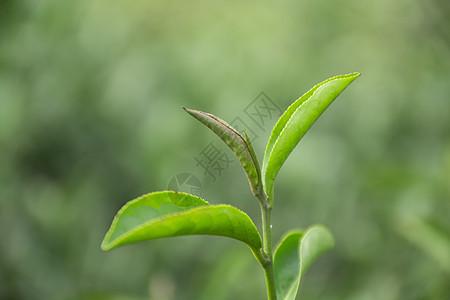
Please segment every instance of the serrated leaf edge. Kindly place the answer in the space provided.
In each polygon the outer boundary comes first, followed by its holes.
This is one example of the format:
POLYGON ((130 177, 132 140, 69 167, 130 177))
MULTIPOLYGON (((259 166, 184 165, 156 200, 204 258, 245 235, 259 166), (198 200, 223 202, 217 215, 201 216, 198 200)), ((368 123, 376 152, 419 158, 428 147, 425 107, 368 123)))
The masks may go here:
MULTIPOLYGON (((105 236, 102 242, 101 247, 102 250, 106 251, 113 248, 103 249, 113 242, 105 243, 109 239, 113 232, 113 230, 117 225, 118 220, 121 215, 124 211, 128 209, 128 207, 137 202, 148 196, 152 195, 170 193, 185 195, 194 197, 204 202, 204 206, 210 206, 209 202, 197 196, 187 193, 175 191, 165 190, 167 191, 163 191, 153 192, 147 193, 129 201, 124 204, 115 215, 110 227, 105 236)), ((136 227, 133 229, 139 228, 145 224, 155 220, 153 219, 136 227)), ((184 211, 181 212, 171 213, 163 216, 175 215, 184 211)), ((122 238, 124 234, 113 240, 116 241, 122 238)), ((158 219, 161 217, 157 217, 159 218, 155 218, 158 219)), ((129 232, 125 233, 126 234, 129 232)))
MULTIPOLYGON (((170 213, 156 218, 143 223, 140 225, 133 228, 112 241, 106 242, 112 234, 113 231, 118 221, 117 221, 122 212, 128 208, 128 206, 148 195, 152 194, 169 192, 167 191, 163 191, 161 192, 149 193, 135 199, 131 200, 124 205, 117 213, 106 235, 102 242, 101 247, 102 251, 107 251, 116 247, 110 244, 118 244, 125 239, 135 232, 145 227, 161 221, 174 216, 179 216, 207 208, 211 207, 218 208, 229 208, 243 214, 246 219, 247 217, 256 233, 258 233, 260 243, 262 246, 262 241, 256 226, 250 217, 246 213, 239 209, 233 206, 224 204, 215 205, 211 205, 203 199, 191 194, 178 192, 179 194, 183 194, 195 197, 205 202, 205 205, 203 205, 189 209, 180 212, 170 213)), ((247 245, 252 249, 258 250, 262 247, 252 247, 254 246, 241 241, 247 245)))
MULTIPOLYGON (((356 80, 356 78, 360 76, 360 72, 353 72, 353 73, 337 75, 317 84, 301 96, 288 107, 285 112, 289 111, 289 108, 295 105, 303 96, 308 94, 308 93, 312 92, 307 99, 304 100, 292 113, 289 117, 287 121, 284 125, 278 136, 276 137, 275 141, 270 149, 269 156, 266 155, 268 148, 266 148, 265 158, 267 156, 267 160, 263 159, 263 182, 264 190, 272 200, 273 196, 268 194, 272 193, 273 189, 274 182, 272 182, 272 186, 269 192, 267 192, 266 183, 266 170, 269 165, 272 156, 273 150, 278 143, 286 128, 289 123, 298 110, 313 97, 319 88, 324 85, 340 79, 346 79, 354 76, 356 80)), ((281 120, 284 114, 279 118, 279 122, 281 120)), ((273 129, 277 126, 278 122, 276 123, 273 129)), ((268 141, 270 142, 272 134, 268 141)))

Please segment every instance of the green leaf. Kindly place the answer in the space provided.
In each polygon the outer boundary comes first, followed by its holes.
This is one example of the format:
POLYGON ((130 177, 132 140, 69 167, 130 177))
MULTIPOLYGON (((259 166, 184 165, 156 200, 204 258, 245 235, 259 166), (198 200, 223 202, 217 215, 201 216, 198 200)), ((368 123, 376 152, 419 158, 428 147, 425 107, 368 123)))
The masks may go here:
POLYGON ((250 218, 246 214, 234 207, 227 205, 211 205, 202 199, 189 194, 170 191, 164 191, 147 194, 128 202, 119 211, 115 217, 110 228, 103 241, 101 247, 104 251, 109 250, 118 246, 140 241, 168 237, 188 235, 215 235, 228 237, 244 242, 253 250, 261 249, 261 239, 257 229, 250 218))
POLYGON ((264 188, 271 201, 273 201, 273 187, 275 179, 281 167, 302 137, 325 110, 349 84, 359 76, 359 72, 350 74, 333 77, 315 86, 292 104, 279 119, 273 129, 267 145, 263 161, 263 168, 264 188))
POLYGON ((322 254, 331 249, 334 245, 334 240, 328 229, 320 225, 316 225, 307 229, 305 233, 298 231, 294 231, 287 234, 282 240, 275 251, 274 258, 274 271, 276 290, 278 300, 294 300, 297 294, 301 278, 313 262, 319 258, 322 254))
POLYGON ((230 148, 237 158, 242 166, 247 176, 253 194, 257 195, 262 192, 262 183, 260 179, 258 162, 253 159, 257 158, 253 156, 246 140, 237 130, 223 120, 211 114, 182 107, 183 109, 210 129, 224 141, 226 145, 230 148))
MULTIPOLYGON (((261 171, 258 159, 252 143, 251 140, 245 131, 243 132, 246 143, 254 165, 256 169, 258 181, 259 184, 257 186, 258 189, 258 193, 262 192, 262 188, 261 173, 260 174, 261 171)), ((259 194, 254 194, 257 195, 259 194)))

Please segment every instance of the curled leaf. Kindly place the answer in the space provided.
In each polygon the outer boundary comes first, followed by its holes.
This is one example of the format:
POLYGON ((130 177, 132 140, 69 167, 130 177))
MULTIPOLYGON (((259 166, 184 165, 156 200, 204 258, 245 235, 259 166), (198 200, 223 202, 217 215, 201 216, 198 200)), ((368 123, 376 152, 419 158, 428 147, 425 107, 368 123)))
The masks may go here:
POLYGON ((281 167, 300 140, 309 129, 325 110, 349 84, 359 76, 359 72, 350 74, 333 77, 315 86, 292 104, 279 119, 273 129, 267 145, 263 161, 263 170, 264 190, 272 202, 273 196, 273 187, 275 179, 281 167))
POLYGON ((331 249, 334 245, 334 240, 328 229, 320 225, 315 225, 306 230, 304 233, 300 231, 294 231, 287 234, 282 240, 275 251, 273 262, 277 300, 295 300, 298 290, 301 278, 314 261, 318 259, 322 254, 331 249))
POLYGON ((190 194, 168 191, 151 193, 130 201, 121 208, 115 217, 102 243, 101 248, 106 251, 119 246, 135 242, 160 238, 188 235, 213 235, 229 237, 240 241, 246 244, 253 250, 261 249, 261 238, 256 227, 252 221, 246 214, 234 207, 227 205, 211 205, 202 199, 190 194))
POLYGON ((262 184, 259 173, 259 165, 255 156, 252 155, 248 142, 240 133, 225 121, 211 114, 182 107, 183 109, 210 129, 225 142, 226 145, 230 148, 237 158, 242 166, 247 176, 253 194, 258 195, 262 190, 262 184))

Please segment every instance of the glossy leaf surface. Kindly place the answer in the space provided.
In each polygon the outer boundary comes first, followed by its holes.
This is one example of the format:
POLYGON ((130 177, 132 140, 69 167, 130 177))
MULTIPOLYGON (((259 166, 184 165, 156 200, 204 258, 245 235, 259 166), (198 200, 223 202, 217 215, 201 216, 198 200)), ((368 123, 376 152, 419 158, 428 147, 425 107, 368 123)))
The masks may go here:
POLYGON ((114 218, 113 222, 102 243, 102 249, 106 251, 118 246, 140 241, 169 237, 188 235, 215 235, 229 237, 243 242, 256 251, 261 248, 261 239, 257 229, 250 218, 246 214, 234 207, 227 205, 211 205, 200 198, 190 194, 168 191, 147 194, 129 202, 122 207, 114 218))
POLYGON ((334 240, 328 229, 320 225, 315 225, 306 230, 305 232, 295 231, 288 233, 282 240, 275 251, 274 258, 274 271, 276 290, 278 300, 294 300, 297 294, 301 278, 313 262, 324 253, 329 250, 334 246, 334 240))
POLYGON ((300 140, 313 124, 340 93, 354 80, 361 74, 358 73, 349 74, 333 77, 315 86, 292 104, 279 119, 273 129, 266 148, 263 163, 263 173, 264 187, 267 195, 272 199, 273 186, 276 177, 281 167, 300 140))
POLYGON ((210 129, 224 141, 226 145, 230 148, 237 158, 242 166, 248 178, 253 194, 257 195, 262 189, 262 183, 259 178, 258 173, 258 163, 253 160, 254 158, 249 148, 249 146, 245 138, 235 129, 225 121, 211 114, 186 108, 183 109, 210 129))

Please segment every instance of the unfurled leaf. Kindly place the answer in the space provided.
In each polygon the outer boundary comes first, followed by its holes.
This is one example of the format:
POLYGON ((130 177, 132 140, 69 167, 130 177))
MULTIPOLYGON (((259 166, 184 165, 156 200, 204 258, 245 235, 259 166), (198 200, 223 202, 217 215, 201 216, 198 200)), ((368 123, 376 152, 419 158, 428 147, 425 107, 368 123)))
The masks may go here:
POLYGON ((264 186, 266 193, 272 201, 273 197, 273 187, 276 176, 289 155, 303 136, 324 111, 343 90, 354 80, 361 74, 353 72, 352 74, 342 75, 331 78, 315 86, 292 104, 279 119, 273 129, 267 145, 263 161, 263 174, 264 186))
POLYGON ((260 179, 258 162, 255 161, 256 157, 252 155, 249 145, 244 137, 234 128, 223 120, 211 114, 182 107, 183 109, 210 129, 223 140, 228 147, 232 150, 242 166, 248 178, 253 194, 258 195, 262 190, 262 183, 260 179))
POLYGON ((254 250, 261 249, 261 239, 257 229, 250 218, 246 214, 234 207, 227 205, 211 205, 202 199, 190 194, 168 191, 147 194, 129 202, 122 207, 115 217, 110 228, 103 241, 101 246, 104 251, 109 250, 118 246, 135 242, 166 237, 189 235, 215 235, 229 237, 243 242, 254 250))
POLYGON ((284 237, 275 251, 273 264, 277 297, 278 300, 294 300, 297 294, 301 278, 313 262, 324 253, 329 250, 334 246, 334 240, 328 229, 320 225, 316 225, 311 227, 304 232, 297 231, 291 232, 284 237))

